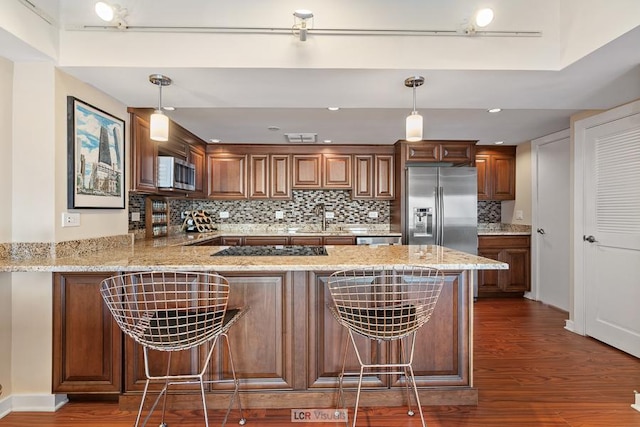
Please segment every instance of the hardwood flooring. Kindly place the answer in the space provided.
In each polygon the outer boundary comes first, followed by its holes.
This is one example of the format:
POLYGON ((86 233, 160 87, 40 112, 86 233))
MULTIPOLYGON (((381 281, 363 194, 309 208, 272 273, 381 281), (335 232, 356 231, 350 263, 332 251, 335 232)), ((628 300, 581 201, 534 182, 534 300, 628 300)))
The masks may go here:
MULTIPOLYGON (((640 360, 592 339, 571 333, 564 329, 566 313, 540 303, 522 299, 480 299, 475 305, 474 333, 475 337, 475 384, 479 391, 478 406, 423 406, 428 427, 442 427, 470 426, 477 427, 516 426, 625 427, 640 426, 640 413, 629 406, 634 402, 634 390, 640 390, 640 360)), ((103 402, 71 402, 55 413, 12 413, 0 420, 0 427, 59 427, 63 426, 122 427, 134 425, 135 412, 119 411, 117 403, 103 402)), ((358 415, 358 427, 411 427, 420 425, 419 417, 407 417, 404 408, 363 408, 358 415)), ((290 410, 246 410, 247 426, 279 426, 292 425, 290 410)), ((194 427, 204 425, 201 411, 171 411, 166 418, 169 427, 194 427)), ((223 411, 210 411, 210 425, 219 425, 224 415, 223 411)), ((228 425, 237 425, 238 418, 237 411, 232 411, 228 425)), ((317 427, 343 425, 335 423, 312 423, 317 427)), ((149 425, 158 426, 158 418, 153 418, 149 425)))

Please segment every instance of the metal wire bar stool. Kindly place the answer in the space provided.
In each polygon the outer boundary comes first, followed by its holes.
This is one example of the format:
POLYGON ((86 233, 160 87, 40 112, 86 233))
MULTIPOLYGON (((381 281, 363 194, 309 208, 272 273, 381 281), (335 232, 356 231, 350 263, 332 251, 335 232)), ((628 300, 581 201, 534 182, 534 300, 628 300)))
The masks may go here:
POLYGON ((338 322, 345 327, 360 365, 359 373, 345 373, 348 341, 343 350, 343 365, 339 380, 338 405, 344 405, 343 379, 345 375, 359 375, 352 426, 356 426, 363 376, 365 372, 386 375, 404 375, 409 416, 414 416, 409 388, 411 384, 423 427, 426 426, 421 406, 412 366, 415 346, 416 332, 429 320, 438 300, 444 281, 443 272, 433 268, 417 266, 405 266, 401 268, 369 267, 335 272, 328 278, 328 285, 333 302, 329 307, 338 322), (400 341, 400 359, 398 363, 366 363, 361 355, 355 340, 355 334, 374 340, 383 341, 400 341), (410 344, 405 346, 406 339, 410 339, 410 344))
POLYGON ((165 383, 141 425, 146 424, 162 396, 163 398, 161 427, 167 427, 164 418, 169 385, 182 384, 199 384, 204 412, 205 426, 209 426, 204 385, 215 381, 204 379, 214 349, 219 339, 224 338, 227 346, 232 377, 235 386, 222 426, 226 422, 235 399, 240 413, 240 426, 246 423, 238 394, 239 382, 236 376, 227 331, 246 312, 248 308, 228 309, 229 284, 226 278, 218 274, 197 272, 156 271, 117 275, 103 280, 100 287, 101 295, 121 330, 143 347, 146 381, 135 425, 139 424, 150 382, 156 381, 165 383), (198 373, 170 374, 171 353, 204 345, 207 354, 198 373), (148 350, 150 349, 169 353, 166 375, 150 375, 148 350))

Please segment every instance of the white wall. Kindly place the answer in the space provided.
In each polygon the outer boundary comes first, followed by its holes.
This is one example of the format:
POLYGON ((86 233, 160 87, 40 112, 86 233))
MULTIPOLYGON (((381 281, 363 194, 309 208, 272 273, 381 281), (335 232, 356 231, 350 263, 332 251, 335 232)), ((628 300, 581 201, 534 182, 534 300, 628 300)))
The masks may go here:
POLYGON ((531 142, 525 142, 517 146, 516 153, 516 199, 513 201, 503 201, 501 206, 502 222, 510 224, 522 224, 531 225, 532 221, 532 206, 531 183, 531 142), (522 219, 516 219, 516 211, 522 211, 523 216, 522 219))
MULTIPOLYGON (((0 242, 11 242, 11 224, 12 220, 11 211, 12 151, 11 137, 12 133, 11 119, 12 115, 12 97, 13 64, 0 56, 0 107, 0 198, 3 202, 3 209, 0 209, 0 242)), ((11 340, 12 336, 11 319, 12 314, 11 299, 11 273, 0 273, 0 384, 3 390, 0 396, 0 415, 4 412, 2 403, 5 397, 12 393, 11 378, 11 340)))

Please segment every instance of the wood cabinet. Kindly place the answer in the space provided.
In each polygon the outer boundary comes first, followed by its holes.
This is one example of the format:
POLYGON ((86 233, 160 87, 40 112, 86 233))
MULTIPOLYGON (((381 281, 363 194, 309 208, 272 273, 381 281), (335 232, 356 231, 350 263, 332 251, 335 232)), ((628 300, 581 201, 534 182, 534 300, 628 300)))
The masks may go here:
POLYGON ((500 147, 487 147, 479 146, 476 150, 475 162, 478 174, 478 200, 515 200, 516 194, 515 181, 516 168, 515 164, 516 160, 516 146, 500 147))
MULTIPOLYGON (((468 293, 461 273, 449 272, 445 276, 446 281, 431 319, 418 331, 413 365, 417 386, 422 387, 445 386, 463 386, 468 384, 470 376, 469 366, 464 356, 470 351, 464 344, 469 333, 469 322, 468 313, 463 309, 469 302, 468 293)), ((327 284, 329 274, 313 273, 309 290, 310 303, 308 344, 309 352, 309 389, 335 387, 342 367, 342 354, 346 331, 335 320, 328 308, 331 298, 327 284)), ((400 356, 400 342, 377 342, 357 336, 357 344, 366 361, 374 363, 397 363, 400 356)), ((405 388, 405 384, 402 377, 365 375, 362 386, 381 389, 405 388)), ((346 363, 347 371, 355 372, 359 371, 359 364, 354 353, 350 350, 346 363)), ((346 387, 357 387, 358 376, 347 376, 345 380, 346 387)), ((381 401, 376 404, 385 405, 381 401)))
POLYGON ((253 154, 249 156, 249 198, 256 199, 287 199, 291 198, 291 178, 290 155, 285 155, 253 154))
POLYGON ((208 197, 212 198, 229 199, 245 199, 248 197, 247 178, 247 155, 223 154, 211 154, 207 155, 208 185, 208 197))
POLYGON ((365 199, 369 198, 382 199, 393 199, 395 194, 394 183, 394 159, 392 155, 355 155, 353 163, 354 174, 354 181, 352 194, 352 198, 357 199, 365 199))
POLYGON ((130 190, 143 193, 156 193, 158 190, 156 183, 157 177, 157 160, 158 152, 157 143, 150 139, 149 121, 143 117, 133 114, 131 116, 132 129, 131 134, 132 165, 131 168, 132 175, 130 190))
POLYGON ((322 171, 323 187, 328 188, 351 189, 352 185, 352 171, 351 164, 352 156, 347 154, 323 154, 322 159, 322 171))
POLYGON ((57 393, 84 393, 119 394, 122 388, 122 333, 103 301, 99 289, 102 280, 117 273, 97 273, 71 272, 69 273, 54 273, 53 278, 53 377, 52 392, 57 393))
POLYGON ((144 109, 128 108, 131 119, 131 178, 130 190, 134 192, 152 194, 161 194, 174 196, 183 195, 194 197, 204 197, 206 192, 204 187, 206 183, 205 150, 206 143, 176 123, 171 122, 168 142, 159 143, 150 139, 149 128, 149 120, 150 110, 144 109), (157 158, 160 155, 172 156, 195 164, 195 191, 163 189, 159 190, 156 184, 157 180, 157 158))
POLYGON ((478 255, 510 264, 508 270, 478 270, 478 297, 515 294, 520 295, 526 291, 530 291, 531 262, 530 257, 530 236, 478 236, 478 255))
POLYGON ((244 245, 250 246, 269 245, 289 245, 289 236, 246 236, 244 239, 244 245))
POLYGON ((322 185, 321 174, 321 166, 322 154, 295 154, 292 156, 293 166, 293 180, 292 184, 293 188, 308 189, 320 189, 322 185))
POLYGON ((472 166, 474 159, 474 148, 476 141, 425 141, 414 143, 407 143, 404 145, 405 153, 405 160, 408 162, 437 162, 452 163, 458 165, 467 164, 472 166))
POLYGON ((146 237, 149 238, 163 237, 168 235, 170 217, 169 208, 169 204, 165 197, 153 197, 151 196, 146 198, 145 203, 145 223, 146 237))
POLYGON ((355 237, 353 236, 324 236, 323 240, 323 244, 326 245, 354 245, 355 243, 355 237))
POLYGON ((281 236, 224 236, 194 244, 198 246, 239 246, 244 245, 248 246, 257 245, 350 245, 355 245, 355 236, 307 236, 303 235, 291 236, 281 236))

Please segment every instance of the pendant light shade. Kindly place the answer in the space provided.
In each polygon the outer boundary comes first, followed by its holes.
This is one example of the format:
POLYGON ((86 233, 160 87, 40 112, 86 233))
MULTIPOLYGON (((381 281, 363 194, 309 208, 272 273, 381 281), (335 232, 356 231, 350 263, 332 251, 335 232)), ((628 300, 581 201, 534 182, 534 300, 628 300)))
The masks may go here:
POLYGON ((162 109, 162 87, 170 85, 172 81, 169 77, 159 74, 153 74, 149 76, 149 81, 159 87, 159 96, 158 107, 151 116, 150 121, 150 138, 155 141, 166 142, 169 138, 169 118, 164 113, 162 109))
POLYGON ((406 79, 405 82, 405 86, 413 88, 413 110, 410 115, 406 119, 406 134, 405 139, 410 142, 415 142, 423 140, 423 118, 416 110, 416 87, 421 86, 424 82, 424 77, 420 76, 414 76, 406 79))
POLYGON ((160 110, 155 110, 150 119, 150 139, 157 141, 164 142, 168 141, 169 133, 169 118, 160 110))
POLYGON ((423 118, 418 112, 414 111, 406 118, 406 141, 412 142, 421 141, 423 138, 423 118))

